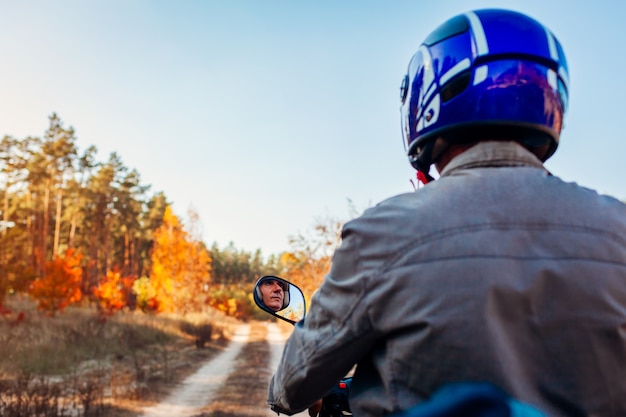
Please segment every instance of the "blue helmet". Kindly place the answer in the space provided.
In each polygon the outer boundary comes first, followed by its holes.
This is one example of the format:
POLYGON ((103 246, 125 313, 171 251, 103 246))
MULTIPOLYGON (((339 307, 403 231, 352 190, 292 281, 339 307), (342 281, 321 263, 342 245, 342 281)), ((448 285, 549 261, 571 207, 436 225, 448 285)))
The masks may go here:
POLYGON ((568 98, 568 69, 564 53, 559 42, 547 28, 535 20, 518 12, 495 9, 470 11, 452 18, 440 26, 428 36, 411 59, 401 87, 401 107, 402 127, 406 148, 411 164, 419 171, 427 175, 431 165, 449 143, 470 143, 478 139, 498 139, 515 140, 522 143, 543 161, 549 158, 557 148, 568 98))

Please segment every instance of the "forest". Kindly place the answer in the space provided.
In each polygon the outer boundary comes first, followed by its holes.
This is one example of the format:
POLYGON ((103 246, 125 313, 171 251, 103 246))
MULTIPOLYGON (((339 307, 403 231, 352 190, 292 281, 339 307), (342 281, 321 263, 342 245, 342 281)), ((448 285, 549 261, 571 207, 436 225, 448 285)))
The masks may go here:
POLYGON ((74 129, 66 126, 58 115, 53 113, 43 137, 16 138, 4 135, 0 147, 0 314, 12 314, 6 306, 7 297, 26 296, 37 303, 39 309, 53 316, 73 304, 94 306, 103 317, 121 310, 139 310, 152 313, 171 312, 184 314, 196 312, 212 307, 238 319, 248 319, 254 315, 249 294, 256 279, 265 274, 284 275, 299 283, 306 293, 313 294, 328 269, 332 252, 339 240, 341 221, 330 218, 317 219, 309 235, 291 236, 289 251, 263 258, 259 249, 253 253, 239 250, 232 244, 222 248, 215 244, 209 247, 193 232, 200 219, 191 211, 184 222, 172 210, 171 203, 163 192, 153 192, 150 185, 142 184, 140 173, 125 166, 120 155, 112 152, 105 161, 99 161, 96 148, 90 145, 80 154, 74 129))

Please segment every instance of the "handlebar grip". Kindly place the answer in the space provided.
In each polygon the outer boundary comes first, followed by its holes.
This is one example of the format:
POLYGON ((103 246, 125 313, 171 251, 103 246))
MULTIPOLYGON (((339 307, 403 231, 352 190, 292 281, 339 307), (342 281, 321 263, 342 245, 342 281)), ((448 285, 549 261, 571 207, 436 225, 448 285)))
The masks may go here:
POLYGON ((349 391, 352 379, 351 376, 347 378, 344 378, 332 388, 322 401, 322 405, 319 416, 322 417, 337 417, 350 416, 352 415, 348 401, 349 395, 349 391))

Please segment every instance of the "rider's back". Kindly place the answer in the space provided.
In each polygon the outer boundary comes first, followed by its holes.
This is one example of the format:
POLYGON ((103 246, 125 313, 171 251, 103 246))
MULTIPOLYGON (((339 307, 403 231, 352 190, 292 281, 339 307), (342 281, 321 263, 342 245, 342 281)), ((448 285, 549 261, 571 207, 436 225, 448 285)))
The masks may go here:
POLYGON ((490 381, 513 396, 553 415, 626 415, 626 206, 616 200, 550 176, 533 156, 517 144, 506 142, 483 142, 451 162, 439 180, 414 193, 392 197, 345 226, 343 254, 337 257, 327 281, 324 304, 332 305, 332 292, 358 277, 363 288, 365 308, 355 308, 354 324, 363 322, 358 314, 367 314, 378 340, 366 358, 361 359, 352 385, 351 402, 355 415, 378 415, 396 409, 406 409, 423 400, 445 383, 460 381, 490 381), (355 275, 354 267, 337 261, 358 259, 359 272, 355 275))

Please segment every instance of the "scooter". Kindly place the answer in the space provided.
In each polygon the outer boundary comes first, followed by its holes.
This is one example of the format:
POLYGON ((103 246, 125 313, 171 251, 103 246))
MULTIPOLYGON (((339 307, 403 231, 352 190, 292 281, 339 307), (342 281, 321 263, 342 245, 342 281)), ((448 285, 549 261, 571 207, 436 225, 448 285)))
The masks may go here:
MULTIPOLYGON (((305 317, 306 313, 306 301, 303 293, 301 289, 290 282, 282 278, 268 275, 260 278, 255 285, 253 292, 254 301, 259 308, 277 318, 294 325, 305 317), (264 290, 263 285, 268 285, 274 282, 281 286, 283 295, 282 300, 276 294, 272 295, 270 290, 264 290)), ((319 417, 343 417, 352 415, 348 401, 349 391, 352 378, 347 377, 340 380, 323 398, 319 417)), ((271 409, 279 414, 286 412, 273 405, 271 409)))

